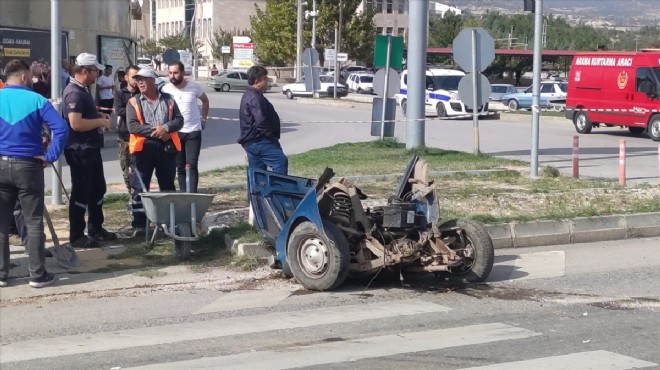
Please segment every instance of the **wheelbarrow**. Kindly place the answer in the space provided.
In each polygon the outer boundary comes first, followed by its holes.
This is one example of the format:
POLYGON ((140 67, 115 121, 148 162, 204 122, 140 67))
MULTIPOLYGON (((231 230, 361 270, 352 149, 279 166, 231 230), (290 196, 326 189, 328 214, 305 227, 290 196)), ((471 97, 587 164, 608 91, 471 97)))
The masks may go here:
MULTIPOLYGON (((171 193, 165 192, 144 192, 140 194, 146 215, 150 222, 162 227, 163 232, 169 237, 175 240, 175 252, 177 257, 181 259, 189 259, 193 241, 199 240, 199 235, 197 231, 197 224, 202 220, 214 197, 212 194, 206 194, 190 193, 188 185, 188 192, 171 193)), ((150 230, 148 221, 145 231, 145 237, 149 246, 153 245, 158 230, 157 226, 149 239, 150 230)))

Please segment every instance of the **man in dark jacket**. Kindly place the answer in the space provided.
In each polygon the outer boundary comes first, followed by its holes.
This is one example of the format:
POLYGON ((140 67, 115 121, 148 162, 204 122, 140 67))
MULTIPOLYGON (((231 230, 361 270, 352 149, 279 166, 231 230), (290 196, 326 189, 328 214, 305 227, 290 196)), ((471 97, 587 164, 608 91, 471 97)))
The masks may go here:
POLYGON ((129 179, 130 156, 129 149, 129 132, 127 124, 126 109, 129 99, 139 93, 136 82, 134 79, 135 74, 139 71, 139 67, 132 65, 126 69, 126 83, 120 90, 115 93, 114 102, 114 110, 117 127, 118 138, 119 160, 122 171, 125 184, 128 192, 131 193, 131 187, 129 179))
POLYGON ((288 171, 288 160, 282 149, 279 141, 280 135, 280 119, 273 106, 263 95, 267 88, 268 84, 267 70, 261 66, 252 66, 247 72, 249 86, 242 97, 239 114, 240 126, 240 135, 238 143, 242 145, 247 155, 249 167, 266 170, 269 166, 273 172, 286 175, 288 171))

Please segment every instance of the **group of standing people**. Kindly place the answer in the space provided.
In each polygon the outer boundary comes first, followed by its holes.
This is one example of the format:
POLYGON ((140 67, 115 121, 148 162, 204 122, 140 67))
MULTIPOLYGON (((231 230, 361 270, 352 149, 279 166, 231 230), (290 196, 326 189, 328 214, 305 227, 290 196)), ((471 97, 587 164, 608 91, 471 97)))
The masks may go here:
MULTIPOLYGON (((44 197, 43 167, 56 160, 63 152, 71 173, 71 196, 69 206, 70 243, 75 248, 91 248, 99 246, 99 242, 117 240, 117 234, 104 228, 103 201, 107 189, 100 150, 103 146, 103 132, 112 128, 110 115, 99 111, 89 88, 95 82, 100 89, 106 84, 98 77, 102 70, 107 78, 113 71, 98 63, 95 55, 83 53, 77 57, 62 97, 62 115, 58 114, 47 99, 31 90, 33 78, 30 66, 19 60, 9 62, 4 70, 8 82, 0 92, 0 287, 6 286, 9 267, 9 253, 8 234, 13 208, 9 206, 19 201, 27 229, 27 246, 30 263, 30 286, 41 287, 54 282, 54 276, 45 270, 44 197), (42 140, 42 128, 45 124, 50 129, 50 143, 45 147, 42 140)), ((112 98, 113 119, 117 120, 120 163, 131 199, 133 236, 144 235, 147 221, 139 193, 148 191, 154 171, 161 191, 176 191, 175 178, 178 174, 178 190, 196 192, 199 178, 198 163, 202 140, 202 132, 206 127, 210 101, 199 84, 184 78, 183 63, 174 63, 168 66, 169 83, 159 89, 156 84, 157 75, 153 69, 130 66, 125 70, 124 81, 112 98), (202 103, 201 112, 197 101, 202 103)), ((240 109, 240 136, 238 140, 246 152, 249 166, 262 169, 269 167, 276 173, 288 174, 288 162, 279 143, 280 120, 272 105, 263 95, 268 85, 267 70, 256 65, 248 71, 249 87, 242 97, 240 109)), ((107 97, 104 93, 100 101, 107 107, 107 97)))

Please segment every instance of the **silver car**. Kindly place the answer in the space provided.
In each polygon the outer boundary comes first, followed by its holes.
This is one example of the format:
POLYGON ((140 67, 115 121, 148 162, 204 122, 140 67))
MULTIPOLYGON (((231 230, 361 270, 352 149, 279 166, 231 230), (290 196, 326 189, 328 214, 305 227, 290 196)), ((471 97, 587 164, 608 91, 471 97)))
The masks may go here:
MULTIPOLYGON (((211 87, 216 91, 220 91, 227 92, 231 90, 246 90, 249 85, 247 73, 243 72, 233 71, 226 71, 219 74, 208 79, 207 86, 211 87)), ((271 89, 272 85, 269 80, 267 90, 271 89)))
POLYGON ((503 96, 507 94, 517 93, 517 90, 515 86, 510 84, 491 84, 491 93, 489 97, 489 101, 501 101, 503 96))

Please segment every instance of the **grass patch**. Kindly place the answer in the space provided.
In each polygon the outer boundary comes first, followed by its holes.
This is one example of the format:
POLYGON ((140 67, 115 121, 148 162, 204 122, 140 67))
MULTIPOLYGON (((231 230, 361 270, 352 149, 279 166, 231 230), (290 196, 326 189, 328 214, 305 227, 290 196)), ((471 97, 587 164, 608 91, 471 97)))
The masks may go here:
POLYGON ((246 222, 241 222, 226 230, 228 235, 228 236, 235 240, 239 243, 254 243, 262 241, 262 237, 261 236, 255 227, 246 222))
POLYGON ((231 263, 231 267, 238 270, 247 271, 253 270, 259 267, 264 265, 264 263, 260 261, 257 257, 250 255, 241 255, 233 254, 232 262, 231 263))
MULTIPOLYGON (((450 171, 473 170, 526 166, 525 162, 494 157, 486 155, 476 155, 462 152, 426 147, 413 150, 406 150, 405 145, 391 138, 387 138, 383 141, 379 140, 357 143, 344 143, 289 156, 289 172, 298 176, 317 178, 323 171, 325 167, 331 167, 338 176, 389 174, 402 172, 412 155, 416 154, 422 157, 429 165, 429 171, 450 171)), ((224 183, 246 183, 245 166, 233 166, 206 172, 201 174, 201 178, 211 178, 220 180, 224 183)))

